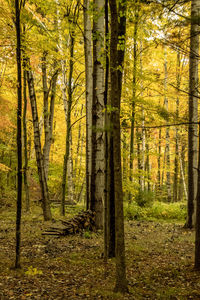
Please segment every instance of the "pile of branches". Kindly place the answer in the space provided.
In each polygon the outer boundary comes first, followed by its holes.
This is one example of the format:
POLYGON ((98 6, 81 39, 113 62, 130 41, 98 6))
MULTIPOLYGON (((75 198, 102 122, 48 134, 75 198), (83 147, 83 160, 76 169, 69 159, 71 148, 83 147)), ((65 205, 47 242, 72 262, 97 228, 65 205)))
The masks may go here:
POLYGON ((50 228, 41 234, 46 235, 63 236, 73 234, 80 233, 84 230, 96 231, 95 230, 95 213, 90 210, 86 210, 88 211, 82 211, 75 216, 71 219, 65 221, 61 220, 62 225, 60 226, 54 227, 52 226, 50 228))

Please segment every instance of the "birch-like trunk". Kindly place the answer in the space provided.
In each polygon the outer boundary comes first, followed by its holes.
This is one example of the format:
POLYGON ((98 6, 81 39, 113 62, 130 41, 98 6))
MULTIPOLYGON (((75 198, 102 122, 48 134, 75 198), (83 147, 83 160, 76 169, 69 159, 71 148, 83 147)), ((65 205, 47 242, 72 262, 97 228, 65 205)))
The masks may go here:
POLYGON ((94 16, 93 21, 93 92, 92 115, 92 164, 91 187, 91 210, 95 211, 95 223, 98 229, 103 227, 103 211, 104 191, 105 183, 104 174, 105 170, 104 159, 104 96, 104 70, 102 62, 102 56, 105 54, 101 51, 104 47, 104 0, 95 0, 93 12, 94 16))
POLYGON ((92 33, 91 18, 89 14, 89 10, 90 0, 84 0, 84 41, 85 61, 85 65, 86 87, 86 205, 87 209, 89 209, 91 202, 91 183, 92 161, 92 109, 93 89, 93 80, 92 75, 93 71, 92 56, 92 33))
POLYGON ((199 18, 200 4, 198 0, 191 0, 191 19, 190 42, 190 48, 189 71, 189 117, 188 140, 188 213, 186 225, 188 228, 192 228, 195 223, 195 211, 197 191, 197 180, 198 154, 198 124, 197 126, 198 118, 198 86, 199 80, 198 75, 199 53, 199 25, 197 25, 198 19, 199 18))
POLYGON ((27 59, 27 66, 28 68, 27 73, 27 77, 29 92, 32 114, 34 133, 34 141, 36 157, 38 172, 41 190, 42 196, 42 206, 43 210, 44 220, 50 220, 52 219, 49 200, 49 196, 47 182, 44 168, 44 164, 41 147, 40 132, 39 127, 38 116, 36 99, 36 95, 34 85, 34 80, 30 65, 30 61, 31 60, 27 59))

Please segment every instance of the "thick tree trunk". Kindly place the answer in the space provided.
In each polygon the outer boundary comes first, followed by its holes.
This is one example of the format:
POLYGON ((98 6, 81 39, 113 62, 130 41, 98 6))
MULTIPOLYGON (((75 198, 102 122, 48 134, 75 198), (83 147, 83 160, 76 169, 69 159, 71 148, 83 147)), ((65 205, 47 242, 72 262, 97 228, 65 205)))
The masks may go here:
POLYGON ((102 62, 102 56, 105 54, 101 51, 104 46, 104 16, 103 12, 104 8, 104 0, 95 0, 93 14, 94 12, 93 25, 93 85, 92 122, 92 164, 91 187, 91 210, 95 211, 95 225, 99 228, 103 228, 103 207, 104 193, 105 181, 104 177, 105 173, 104 156, 104 144, 105 140, 104 131, 104 70, 102 62))
MULTIPOLYGON (((120 108, 121 86, 121 80, 119 80, 123 77, 119 75, 117 70, 120 62, 120 57, 117 48, 119 35, 118 26, 118 18, 117 5, 115 0, 110 0, 111 22, 111 31, 110 54, 111 86, 111 105, 113 109, 111 116, 111 126, 112 130, 111 133, 113 137, 113 152, 114 174, 115 207, 115 237, 116 241, 115 245, 116 265, 116 280, 115 291, 124 293, 128 290, 126 276, 125 255, 124 232, 123 200, 122 183, 121 164, 120 125, 120 108)), ((119 16, 121 11, 119 6, 119 16)))
POLYGON ((198 143, 197 145, 198 136, 197 138, 198 125, 194 123, 198 121, 198 81, 199 83, 198 75, 199 53, 199 27, 196 23, 198 17, 199 19, 200 4, 198 0, 191 0, 191 20, 190 43, 190 51, 189 74, 189 117, 188 140, 188 213, 186 225, 188 228, 192 228, 195 223, 195 203, 197 192, 197 165, 198 155, 197 156, 198 149, 198 143))
POLYGON ((87 209, 89 209, 91 201, 90 196, 91 198, 91 182, 92 162, 92 110, 93 88, 93 80, 92 75, 93 71, 92 56, 92 34, 91 19, 89 14, 89 10, 90 0, 84 0, 84 42, 85 60, 85 64, 86 86, 86 199, 86 205, 87 209))
POLYGON ((47 182, 44 168, 44 164, 41 147, 40 132, 39 127, 38 116, 36 98, 33 75, 31 69, 30 65, 30 61, 31 60, 27 59, 27 66, 28 68, 27 73, 27 77, 29 92, 32 114, 33 121, 34 135, 34 139, 36 158, 39 178, 42 196, 42 204, 44 219, 45 221, 50 220, 52 219, 49 201, 49 196, 47 182))
POLYGON ((21 235, 21 219, 22 197, 22 126, 21 122, 22 116, 22 89, 21 56, 21 41, 20 18, 20 12, 19 1, 15 0, 15 14, 16 36, 17 42, 16 49, 17 71, 17 97, 18 101, 17 112, 17 163, 18 161, 17 170, 17 201, 16 224, 16 251, 15 268, 20 268, 20 257, 21 235))

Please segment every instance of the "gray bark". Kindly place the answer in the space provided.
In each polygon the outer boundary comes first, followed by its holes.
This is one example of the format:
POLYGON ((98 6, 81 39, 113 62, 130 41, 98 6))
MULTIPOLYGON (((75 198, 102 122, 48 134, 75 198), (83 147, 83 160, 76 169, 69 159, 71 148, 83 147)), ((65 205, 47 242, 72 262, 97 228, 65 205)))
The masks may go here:
POLYGON ((104 161, 104 98, 104 70, 102 62, 102 56, 105 54, 101 51, 104 46, 104 0, 95 0, 93 14, 94 12, 93 25, 93 91, 93 97, 92 110, 93 114, 92 119, 92 164, 91 187, 91 208, 95 213, 95 223, 98 229, 103 227, 103 213, 104 191, 104 186, 105 182, 104 177, 105 168, 104 161))

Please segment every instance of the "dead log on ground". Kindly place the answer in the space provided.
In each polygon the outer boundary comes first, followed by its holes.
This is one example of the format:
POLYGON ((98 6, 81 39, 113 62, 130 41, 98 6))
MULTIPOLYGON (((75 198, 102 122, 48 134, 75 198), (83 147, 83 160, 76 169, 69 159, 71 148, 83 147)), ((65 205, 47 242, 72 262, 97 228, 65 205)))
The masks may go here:
POLYGON ((65 221, 61 220, 61 225, 56 227, 54 226, 50 227, 50 228, 41 234, 46 235, 63 236, 73 234, 80 233, 84 230, 96 231, 95 230, 95 213, 89 210, 85 211, 83 211, 79 213, 71 219, 65 221))

